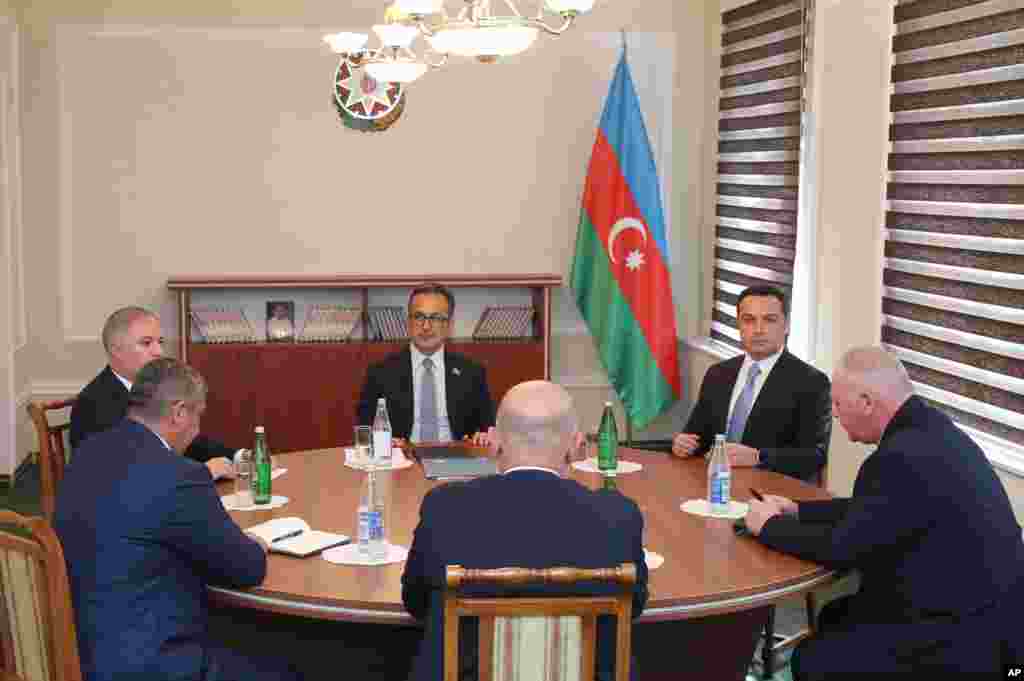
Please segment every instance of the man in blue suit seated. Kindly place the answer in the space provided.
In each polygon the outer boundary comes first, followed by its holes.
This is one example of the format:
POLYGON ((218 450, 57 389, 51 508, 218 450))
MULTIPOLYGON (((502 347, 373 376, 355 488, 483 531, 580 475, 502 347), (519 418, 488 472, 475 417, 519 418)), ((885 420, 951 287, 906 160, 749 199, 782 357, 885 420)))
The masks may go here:
POLYGON ((207 467, 182 455, 198 432, 207 389, 198 373, 174 358, 155 359, 138 371, 130 391, 127 419, 81 443, 60 487, 54 526, 64 548, 76 618, 79 648, 85 681, 157 681, 166 680, 223 681, 291 681, 300 677, 275 660, 254 659, 207 641, 207 584, 242 588, 262 583, 266 570, 266 544, 240 530, 223 508, 207 467))
POLYGON ((1019 663, 1024 640, 1019 623, 1024 597, 1024 543, 1004 488, 980 448, 944 414, 913 394, 913 387, 900 360, 878 347, 854 348, 841 359, 832 384, 832 405, 852 441, 878 445, 860 467, 851 497, 797 503, 783 497, 766 494, 764 502, 753 501, 745 523, 769 547, 835 568, 857 568, 861 573, 860 593, 833 601, 821 611, 817 635, 798 645, 791 662, 794 679, 803 680, 860 672, 959 672, 976 672, 980 678, 996 678, 1002 664, 1019 663))
MULTIPOLYGON (((632 560, 638 569, 633 600, 633 616, 639 616, 647 599, 647 570, 642 547, 643 518, 635 502, 616 492, 590 490, 567 478, 569 454, 577 449, 581 440, 571 399, 562 387, 543 381, 532 381, 516 386, 505 395, 498 412, 495 436, 491 442, 502 473, 466 482, 454 482, 437 487, 425 496, 402 580, 403 603, 411 614, 426 623, 424 637, 410 677, 415 681, 440 681, 443 671, 443 594, 446 566, 453 564, 480 569, 510 567, 541 568, 559 566, 589 568, 612 567, 632 560)), ((612 679, 615 664, 630 662, 614 660, 614 628, 599 624, 597 678, 612 679)), ((473 652, 460 659, 460 679, 476 678, 476 627, 465 627, 460 635, 461 650, 473 652)), ((562 587, 536 586, 530 593, 549 595, 562 587)))

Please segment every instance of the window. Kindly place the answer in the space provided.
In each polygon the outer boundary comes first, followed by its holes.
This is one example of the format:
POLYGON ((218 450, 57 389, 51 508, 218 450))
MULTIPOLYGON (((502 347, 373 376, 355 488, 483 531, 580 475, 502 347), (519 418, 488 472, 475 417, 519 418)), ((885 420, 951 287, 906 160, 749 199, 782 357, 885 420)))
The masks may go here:
POLYGON ((1024 8, 1019 0, 902 0, 896 7, 893 52, 889 170, 885 235, 882 341, 904 361, 920 395, 947 412, 960 424, 1024 447, 1024 86, 1024 8))
POLYGON ((808 1, 760 0, 722 13, 722 49, 720 81, 717 188, 714 263, 714 283, 711 338, 739 348, 735 306, 738 295, 746 286, 769 283, 791 293, 796 239, 802 116, 804 110, 809 8, 808 1))

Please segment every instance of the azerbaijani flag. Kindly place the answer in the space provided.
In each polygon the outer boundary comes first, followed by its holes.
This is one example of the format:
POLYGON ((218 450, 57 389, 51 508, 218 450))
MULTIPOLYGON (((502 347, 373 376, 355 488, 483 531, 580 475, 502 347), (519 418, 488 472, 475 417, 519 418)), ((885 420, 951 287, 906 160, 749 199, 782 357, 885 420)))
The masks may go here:
POLYGON ((667 244, 658 177, 638 99, 623 50, 612 81, 592 151, 583 198, 570 282, 579 311, 588 325, 609 378, 632 423, 641 429, 681 396, 676 326, 668 263, 667 244))

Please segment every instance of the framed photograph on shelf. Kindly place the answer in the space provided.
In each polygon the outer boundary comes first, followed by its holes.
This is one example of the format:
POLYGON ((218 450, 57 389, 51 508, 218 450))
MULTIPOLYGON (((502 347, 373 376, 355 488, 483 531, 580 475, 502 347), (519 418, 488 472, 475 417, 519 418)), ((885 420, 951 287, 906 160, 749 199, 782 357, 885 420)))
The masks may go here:
POLYGON ((266 337, 268 342, 291 342, 295 340, 294 306, 294 301, 267 301, 266 306, 266 337))

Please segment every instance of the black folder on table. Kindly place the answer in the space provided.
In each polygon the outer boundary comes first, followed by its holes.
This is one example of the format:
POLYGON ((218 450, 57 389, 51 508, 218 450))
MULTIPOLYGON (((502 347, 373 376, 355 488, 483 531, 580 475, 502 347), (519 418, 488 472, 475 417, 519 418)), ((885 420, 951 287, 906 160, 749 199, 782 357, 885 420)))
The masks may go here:
POLYGON ((421 460, 426 479, 438 480, 481 477, 497 473, 496 463, 491 459, 480 457, 455 457, 451 458, 425 458, 421 460))

